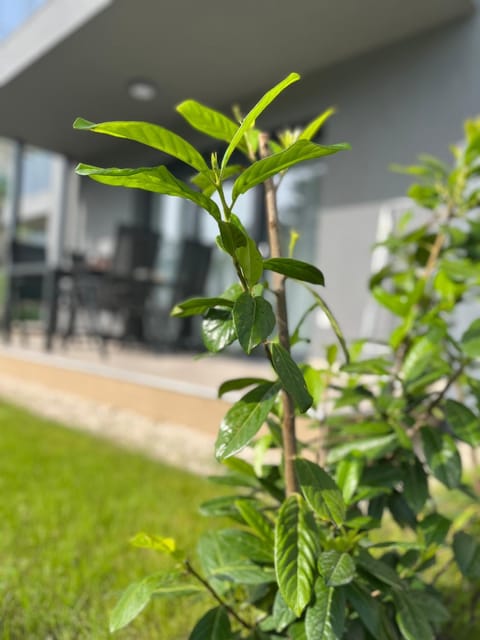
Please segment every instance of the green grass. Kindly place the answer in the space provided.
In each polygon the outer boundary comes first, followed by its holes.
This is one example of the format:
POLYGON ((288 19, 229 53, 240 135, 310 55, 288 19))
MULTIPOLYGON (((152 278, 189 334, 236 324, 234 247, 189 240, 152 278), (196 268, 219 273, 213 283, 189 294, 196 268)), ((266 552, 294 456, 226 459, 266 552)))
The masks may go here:
MULTIPOLYGON (((108 613, 127 584, 165 567, 168 560, 152 552, 131 547, 127 541, 135 532, 142 531, 175 537, 181 547, 191 549, 201 531, 212 524, 196 514, 198 505, 219 491, 205 480, 164 466, 81 433, 72 431, 2 403, 0 413, 0 640, 101 640, 111 637, 108 631, 108 613)), ((211 603, 188 600, 157 600, 139 616, 136 622, 113 636, 119 640, 185 640, 192 621, 211 603)))

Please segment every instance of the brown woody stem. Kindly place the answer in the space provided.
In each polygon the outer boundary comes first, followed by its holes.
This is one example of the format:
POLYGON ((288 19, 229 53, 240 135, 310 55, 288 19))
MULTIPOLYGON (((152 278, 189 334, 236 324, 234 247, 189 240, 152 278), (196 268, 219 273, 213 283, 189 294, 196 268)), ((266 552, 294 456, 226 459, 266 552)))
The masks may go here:
MULTIPOLYGON (((282 391, 283 413, 282 431, 284 455, 284 471, 287 496, 299 491, 294 465, 297 445, 296 436, 295 409, 293 400, 287 392, 282 391)), ((271 178, 265 181, 265 202, 268 237, 271 258, 281 257, 277 201, 275 184, 271 178)), ((273 271, 272 276, 272 289, 276 298, 276 314, 279 336, 279 341, 282 347, 290 352, 290 339, 286 301, 285 277, 273 271)), ((261 159, 269 156, 269 149, 268 145, 269 137, 267 133, 260 133, 259 152, 261 159)))

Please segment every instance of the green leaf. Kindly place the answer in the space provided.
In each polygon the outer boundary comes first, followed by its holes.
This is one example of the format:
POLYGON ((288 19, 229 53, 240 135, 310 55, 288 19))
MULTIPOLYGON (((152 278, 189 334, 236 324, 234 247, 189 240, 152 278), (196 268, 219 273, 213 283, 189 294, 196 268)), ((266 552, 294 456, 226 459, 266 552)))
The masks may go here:
POLYGON ((233 310, 233 319, 236 332, 239 342, 243 350, 248 354, 257 346, 266 340, 275 327, 275 316, 270 303, 260 296, 253 296, 249 293, 245 292, 236 300, 233 310))
POLYGON ((437 354, 439 349, 438 345, 430 333, 415 342, 408 352, 403 363, 400 374, 406 383, 419 377, 430 365, 433 356, 437 354))
POLYGON ((287 149, 257 161, 250 165, 235 181, 232 193, 232 199, 234 203, 239 196, 257 185, 295 165, 308 160, 321 158, 350 148, 348 144, 342 143, 325 146, 316 144, 307 140, 299 140, 287 149))
POLYGON ((405 317, 409 310, 409 305, 401 299, 400 295, 393 294, 386 291, 380 287, 377 286, 372 289, 372 293, 377 302, 399 317, 405 317))
MULTIPOLYGON (((215 171, 210 169, 198 173, 190 179, 190 182, 196 185, 202 192, 205 196, 210 197, 217 189, 216 183, 217 177, 215 171)), ((231 177, 236 176, 244 170, 244 166, 240 165, 231 165, 224 171, 223 178, 224 181, 231 177)))
POLYGON ((325 111, 309 123, 299 135, 299 139, 304 140, 312 140, 316 135, 325 122, 337 111, 334 107, 330 107, 325 111))
POLYGON ((245 447, 262 427, 275 402, 279 389, 278 385, 271 383, 261 385, 249 392, 230 408, 222 421, 215 446, 217 460, 222 460, 236 454, 245 447))
POLYGON ((342 492, 344 501, 348 504, 353 497, 359 485, 363 469, 364 463, 362 459, 358 458, 345 458, 339 461, 336 471, 336 481, 342 492))
POLYGON ((270 270, 281 274, 290 278, 319 285, 324 285, 324 277, 321 271, 314 266, 308 263, 290 258, 270 258, 263 261, 264 269, 270 270))
POLYGON ((313 400, 308 392, 304 378, 300 369, 286 349, 277 343, 271 343, 270 349, 273 367, 278 375, 283 388, 287 391, 301 412, 306 412, 312 404, 313 400))
POLYGON ((429 496, 428 481, 423 466, 416 457, 413 463, 406 464, 403 468, 403 479, 404 487, 403 494, 406 501, 415 514, 418 514, 423 508, 429 496))
POLYGON ((170 554, 174 554, 177 549, 175 540, 172 538, 155 535, 151 535, 143 532, 140 532, 130 539, 130 544, 136 547, 150 549, 170 554))
POLYGON ((345 599, 344 592, 325 585, 324 580, 320 578, 316 580, 314 592, 315 595, 313 604, 307 608, 305 619, 305 625, 307 640, 338 640, 343 637, 345 621, 345 599))
POLYGON ((273 627, 276 631, 281 632, 289 625, 296 620, 296 615, 288 606, 282 596, 280 591, 277 591, 273 605, 272 618, 273 627))
POLYGON ((176 134, 160 126, 145 122, 120 121, 99 123, 97 124, 78 118, 74 122, 74 128, 91 131, 134 141, 148 146, 170 155, 178 159, 199 171, 208 170, 208 166, 199 152, 188 142, 176 134))
POLYGON ((274 544, 274 532, 272 523, 263 513, 250 502, 244 501, 237 501, 235 504, 242 517, 245 521, 259 538, 272 545, 274 544))
POLYGON ((460 457, 454 442, 452 438, 447 434, 443 434, 432 428, 428 427, 421 428, 421 436, 424 454, 428 465, 434 476, 447 487, 452 489, 458 487, 461 481, 462 466, 460 457))
POLYGON ((229 310, 216 309, 212 308, 207 313, 202 323, 202 337, 205 347, 210 351, 215 353, 222 350, 237 338, 231 311, 229 310))
POLYGON ((318 560, 318 567, 320 575, 323 577, 325 584, 329 587, 336 587, 348 584, 354 579, 356 571, 354 559, 347 553, 340 553, 334 550, 320 553, 318 560))
POLYGON ((238 248, 235 252, 236 257, 249 286, 252 287, 259 281, 263 273, 263 259, 259 251, 255 242, 252 238, 248 237, 245 245, 238 248))
POLYGON ((463 352, 468 356, 472 358, 480 358, 480 319, 475 319, 471 324, 468 329, 464 333, 460 341, 460 345, 463 352))
POLYGON ((341 491, 331 477, 318 465, 308 460, 302 459, 295 459, 295 468, 298 480, 303 494, 308 504, 320 518, 333 522, 338 526, 342 525, 345 519, 345 506, 341 491))
POLYGON ((341 370, 350 373, 354 373, 362 375, 389 375, 392 367, 392 364, 387 358, 377 357, 348 363, 342 365, 341 370))
POLYGON ((317 548, 315 523, 301 496, 294 494, 286 499, 279 510, 275 533, 275 567, 280 591, 285 601, 292 611, 299 617, 311 599, 313 591, 316 552, 317 548))
POLYGON ((386 636, 383 634, 382 623, 382 605, 374 598, 370 594, 363 586, 353 583, 345 587, 346 597, 359 617, 363 624, 372 636, 377 640, 385 640, 386 636))
POLYGON ((244 585, 262 585, 275 582, 275 573, 272 567, 264 566, 260 566, 248 560, 232 560, 231 562, 214 568, 210 573, 210 578, 217 579, 222 579, 227 581, 244 585))
POLYGON ((454 535, 453 546, 454 556, 460 570, 464 576, 470 579, 476 580, 480 579, 480 546, 477 540, 470 535, 464 532, 458 532, 454 535))
POLYGON ((210 298, 190 298, 175 305, 170 314, 172 317, 186 317, 205 313, 207 311, 211 308, 219 306, 222 307, 233 308, 233 302, 224 298, 218 297, 212 297, 210 298))
POLYGON ((233 636, 227 611, 224 607, 220 606, 208 611, 197 623, 189 636, 189 640, 232 640, 233 636))
POLYGON ((109 628, 112 633, 128 625, 132 620, 136 618, 149 602, 153 595, 164 596, 171 596, 190 595, 197 594, 205 590, 197 585, 174 582, 181 577, 179 573, 171 574, 155 574, 147 577, 141 581, 132 584, 126 589, 110 614, 109 623, 109 628))
POLYGON ((237 529, 223 529, 217 532, 223 543, 230 545, 230 549, 231 553, 241 558, 261 563, 273 563, 274 557, 273 545, 249 532, 237 529))
POLYGON ((233 152, 242 142, 246 133, 253 127, 257 118, 281 92, 291 84, 299 80, 300 76, 295 73, 291 73, 283 80, 267 92, 254 106, 245 117, 230 141, 221 163, 221 173, 225 169, 233 152))
POLYGON ((305 621, 300 621, 291 625, 288 630, 291 640, 308 640, 306 633, 305 626, 305 621))
POLYGON ((239 390, 249 386, 258 385, 263 383, 267 383, 272 382, 264 378, 250 377, 246 377, 242 378, 237 378, 226 381, 220 385, 218 392, 218 397, 221 398, 225 394, 230 392, 239 390))
POLYGON ((109 185, 136 188, 186 199, 193 202, 211 214, 217 221, 221 220, 220 210, 213 200, 192 189, 186 184, 173 176, 165 166, 137 168, 138 169, 101 168, 85 164, 79 164, 76 168, 77 174, 89 177, 98 182, 109 185))
POLYGON ((361 549, 356 559, 357 566, 365 571, 377 580, 397 589, 403 589, 404 585, 397 573, 387 564, 381 560, 374 558, 365 550, 361 549))
POLYGON ((357 440, 352 442, 347 442, 334 447, 328 452, 327 461, 329 464, 333 464, 347 456, 352 455, 363 455, 366 459, 371 460, 382 456, 396 448, 398 444, 398 439, 396 433, 384 436, 357 440))
POLYGON ((432 513, 425 517, 418 525, 419 529, 422 533, 425 540, 425 544, 429 546, 433 544, 437 545, 441 545, 445 540, 451 525, 451 520, 450 520, 438 513, 432 513))
POLYGON ((327 304, 317 292, 307 286, 307 289, 315 299, 317 305, 323 312, 326 316, 336 336, 344 354, 346 363, 350 362, 350 354, 343 333, 337 320, 327 304))
POLYGON ((433 632, 424 610, 417 603, 414 592, 395 591, 393 594, 395 604, 397 609, 395 619, 405 640, 435 640, 433 632))
POLYGON ((476 415, 467 407, 461 403, 451 399, 447 399, 444 406, 445 416, 455 436, 473 447, 478 447, 480 444, 480 418, 476 415))
POLYGON ((139 582, 130 584, 128 588, 123 593, 120 599, 115 606, 110 615, 109 622, 109 630, 112 633, 128 625, 132 620, 136 618, 149 602, 155 589, 156 584, 155 581, 146 579, 139 582))
MULTIPOLYGON (((186 100, 179 104, 176 109, 192 127, 209 136, 229 143, 237 133, 238 127, 237 123, 223 114, 194 100, 186 100)), ((237 146, 246 154, 248 150, 245 140, 240 140, 237 146)))
POLYGON ((234 224, 229 222, 219 221, 219 227, 223 249, 230 255, 234 256, 237 249, 247 245, 247 238, 243 232, 234 224))

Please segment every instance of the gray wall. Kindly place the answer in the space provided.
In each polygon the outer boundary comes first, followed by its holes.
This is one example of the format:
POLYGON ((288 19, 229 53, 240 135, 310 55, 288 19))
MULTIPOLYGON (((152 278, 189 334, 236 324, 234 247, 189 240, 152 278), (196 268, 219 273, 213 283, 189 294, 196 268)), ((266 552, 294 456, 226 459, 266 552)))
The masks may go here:
MULTIPOLYGON (((422 152, 434 154, 446 160, 450 159, 448 147, 462 138, 464 119, 480 114, 480 10, 467 19, 456 22, 444 28, 341 65, 307 79, 303 87, 305 94, 301 109, 305 116, 313 114, 332 104, 338 106, 338 113, 330 120, 326 135, 326 143, 349 141, 353 149, 327 159, 327 174, 322 180, 321 199, 317 232, 317 260, 326 277, 325 296, 349 338, 360 337, 367 326, 373 327, 375 337, 383 337, 390 321, 369 296, 366 288, 371 266, 370 250, 375 241, 378 230, 378 214, 385 201, 404 195, 411 179, 388 171, 391 163, 410 164, 422 152)), ((321 355, 324 343, 332 340, 332 333, 321 328, 324 324, 319 316, 313 342, 313 355, 321 355)))

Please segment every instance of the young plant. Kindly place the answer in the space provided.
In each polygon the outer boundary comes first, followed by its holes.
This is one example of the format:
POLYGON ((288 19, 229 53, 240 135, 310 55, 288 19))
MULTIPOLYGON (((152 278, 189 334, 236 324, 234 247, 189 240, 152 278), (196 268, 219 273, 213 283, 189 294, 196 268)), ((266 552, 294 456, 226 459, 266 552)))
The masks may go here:
POLYGON ((172 313, 179 318, 202 314, 203 339, 208 350, 217 354, 236 340, 247 355, 260 346, 273 367, 271 379, 240 378, 223 382, 218 393, 249 389, 228 411, 220 427, 214 452, 228 471, 215 480, 236 488, 234 495, 216 499, 201 506, 203 514, 230 518, 235 526, 203 535, 198 545, 198 564, 177 548, 173 539, 139 533, 132 541, 135 545, 172 555, 172 572, 148 577, 128 588, 111 614, 111 631, 127 625, 155 596, 207 596, 212 606, 192 629, 190 640, 272 639, 331 640, 343 638, 430 640, 448 617, 435 589, 439 550, 446 546, 468 579, 479 580, 480 548, 475 538, 460 530, 464 523, 449 521, 430 494, 429 476, 471 495, 462 478, 455 437, 476 446, 480 437, 477 409, 467 405, 470 397, 480 396, 472 370, 480 353, 480 325, 475 321, 459 340, 452 336, 447 315, 468 295, 467 286, 480 284, 474 263, 465 252, 478 228, 470 214, 479 197, 469 190, 470 179, 478 170, 479 123, 470 123, 468 146, 456 152, 456 167, 451 171, 431 159, 413 170, 428 182, 412 189, 411 195, 432 210, 432 221, 418 232, 404 228, 387 242, 393 262, 371 280, 374 297, 401 318, 381 356, 360 361, 360 345, 348 349, 337 323, 314 285, 324 285, 323 275, 315 266, 281 255, 275 194, 284 173, 292 166, 349 148, 346 144, 323 146, 311 141, 333 110, 323 113, 302 130, 285 132, 275 140, 255 127, 257 118, 280 93, 300 77, 293 73, 265 94, 240 122, 189 99, 176 108, 191 126, 226 145, 223 155, 212 154, 209 165, 198 150, 174 133, 154 124, 131 122, 92 123, 77 119, 75 127, 142 142, 174 157, 194 169, 193 187, 175 177, 165 166, 135 169, 104 169, 81 164, 76 171, 102 183, 144 189, 191 200, 215 220, 218 228, 217 247, 230 257, 238 280, 217 297, 190 299, 176 306, 172 313), (327 315, 344 354, 344 365, 336 363, 337 346, 328 347, 326 370, 297 365, 289 350, 299 340, 300 326, 290 333, 286 309, 285 279, 307 286, 313 298, 303 317, 319 306, 327 315), (265 260, 235 212, 236 201, 247 191, 264 183, 271 256, 265 260), (312 426, 313 442, 300 441, 296 433, 296 415, 308 413, 312 406, 324 408, 325 420, 312 426), (380 541, 386 512, 411 533, 380 541), (324 468, 312 460, 325 457, 318 449, 319 432, 328 449, 324 468), (267 463, 262 455, 270 448, 278 451, 280 463, 267 463), (246 447, 254 448, 253 465, 236 456, 246 447), (455 385, 467 392, 461 400, 447 397, 455 385), (233 180, 232 197, 227 199, 225 183, 233 180), (462 215, 465 229, 458 229, 452 221, 462 215))

